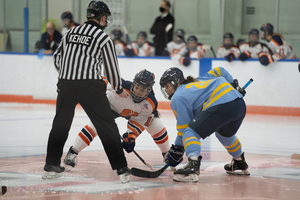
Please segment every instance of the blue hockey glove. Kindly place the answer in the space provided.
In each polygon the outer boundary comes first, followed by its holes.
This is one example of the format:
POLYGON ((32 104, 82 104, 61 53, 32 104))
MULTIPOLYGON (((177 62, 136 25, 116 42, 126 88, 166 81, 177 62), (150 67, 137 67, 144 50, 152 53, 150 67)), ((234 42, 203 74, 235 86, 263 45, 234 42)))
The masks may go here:
POLYGON ((231 62, 235 57, 234 53, 230 52, 226 57, 225 55, 225 59, 229 62, 231 62))
POLYGON ((250 55, 249 51, 244 51, 244 52, 240 54, 239 59, 239 60, 244 61, 248 59, 249 58, 251 58, 251 53, 250 55))
POLYGON ((267 66, 268 64, 273 63, 274 60, 273 60, 272 56, 267 54, 263 52, 262 52, 258 54, 259 60, 262 65, 267 66))
POLYGON ((127 153, 129 153, 133 151, 135 146, 135 141, 136 137, 134 133, 132 132, 128 133, 124 133, 123 136, 123 137, 125 141, 122 142, 123 148, 127 153))
POLYGON ((165 162, 168 164, 170 164, 170 166, 175 167, 182 162, 184 153, 184 148, 180 146, 172 144, 172 145, 166 157, 165 162))
POLYGON ((191 61, 191 59, 187 57, 182 57, 180 60, 180 64, 187 67, 188 66, 190 65, 191 61))
POLYGON ((135 56, 134 50, 133 49, 125 48, 124 52, 126 56, 131 57, 135 56))

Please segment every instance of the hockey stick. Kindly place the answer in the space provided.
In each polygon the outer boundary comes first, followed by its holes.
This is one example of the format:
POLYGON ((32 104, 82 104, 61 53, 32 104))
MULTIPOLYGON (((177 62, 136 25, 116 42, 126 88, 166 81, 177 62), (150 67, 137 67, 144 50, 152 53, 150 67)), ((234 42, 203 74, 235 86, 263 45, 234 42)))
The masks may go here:
MULTIPOLYGON (((153 170, 153 167, 143 159, 140 157, 138 153, 134 150, 133 149, 134 154, 147 166, 152 170, 153 170)), ((125 142, 126 142, 124 138, 120 135, 121 140, 125 142)))
POLYGON ((126 38, 128 43, 131 47, 132 48, 130 37, 129 38, 128 32, 126 26, 123 27, 124 30, 124 34, 125 32, 126 38))
POLYGON ((241 89, 241 90, 245 90, 253 81, 253 79, 251 77, 250 79, 241 89))
POLYGON ((132 168, 131 171, 132 175, 139 177, 148 178, 157 178, 159 176, 168 168, 169 164, 166 164, 164 167, 156 171, 148 171, 136 168, 132 168))

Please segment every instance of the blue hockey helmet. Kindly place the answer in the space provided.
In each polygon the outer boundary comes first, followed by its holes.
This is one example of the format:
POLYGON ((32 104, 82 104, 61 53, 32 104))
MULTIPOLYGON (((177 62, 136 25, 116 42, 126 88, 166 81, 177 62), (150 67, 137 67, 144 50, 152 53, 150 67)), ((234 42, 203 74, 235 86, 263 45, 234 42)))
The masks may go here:
POLYGON ((268 33, 268 35, 272 35, 273 33, 274 28, 272 24, 268 23, 266 23, 262 25, 260 29, 262 31, 265 33, 268 33))
POLYGON ((123 35, 122 31, 119 29, 115 29, 110 33, 113 34, 115 40, 116 39, 121 39, 123 35))

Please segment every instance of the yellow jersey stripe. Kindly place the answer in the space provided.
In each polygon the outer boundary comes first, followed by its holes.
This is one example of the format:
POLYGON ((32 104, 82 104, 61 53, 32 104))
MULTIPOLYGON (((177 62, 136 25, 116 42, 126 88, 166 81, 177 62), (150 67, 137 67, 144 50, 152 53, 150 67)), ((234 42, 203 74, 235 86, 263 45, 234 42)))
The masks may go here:
POLYGON ((238 137, 237 139, 234 144, 233 144, 229 146, 223 146, 226 148, 232 148, 236 146, 239 142, 239 141, 238 137))
POLYGON ((227 88, 227 89, 223 91, 212 99, 210 101, 207 105, 204 106, 202 110, 204 110, 206 108, 218 99, 226 93, 234 89, 233 87, 231 87, 227 88))
POLYGON ((196 139, 198 140, 199 139, 193 136, 192 137, 188 137, 183 140, 183 142, 184 144, 187 140, 196 139))
POLYGON ((190 141, 192 142, 188 142, 184 147, 185 150, 188 145, 196 144, 201 146, 201 143, 198 141, 190 141))
POLYGON ((177 124, 176 129, 184 129, 188 127, 188 124, 183 124, 185 125, 178 125, 177 124))
POLYGON ((212 99, 213 96, 220 90, 227 85, 229 84, 225 82, 225 83, 219 85, 213 92, 209 98, 209 100, 204 103, 203 106, 207 106, 206 105, 210 99, 212 99))
POLYGON ((219 67, 215 68, 215 69, 217 72, 220 78, 221 76, 221 72, 219 67))
POLYGON ((183 136, 183 132, 178 132, 177 135, 182 136, 183 136))
POLYGON ((239 150, 240 146, 241 148, 241 143, 238 147, 232 150, 229 150, 227 149, 228 152, 237 152, 235 151, 239 150))
POLYGON ((209 70, 211 71, 207 72, 215 76, 216 77, 218 77, 213 70, 209 70))

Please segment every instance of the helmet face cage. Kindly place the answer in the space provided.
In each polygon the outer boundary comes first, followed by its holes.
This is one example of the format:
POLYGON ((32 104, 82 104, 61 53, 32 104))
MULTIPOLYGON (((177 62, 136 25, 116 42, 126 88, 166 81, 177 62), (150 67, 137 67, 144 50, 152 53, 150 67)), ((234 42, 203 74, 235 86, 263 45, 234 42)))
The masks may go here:
POLYGON ((194 36, 190 36, 187 40, 187 47, 189 51, 195 51, 196 50, 198 45, 198 41, 197 37, 193 35, 194 36), (190 43, 193 43, 191 42, 196 43, 196 45, 192 47, 191 48, 190 43))
POLYGON ((136 74, 130 89, 130 93, 132 98, 135 103, 139 103, 146 99, 149 94, 152 90, 152 88, 155 82, 154 80, 155 78, 154 74, 146 70, 143 70, 136 74))
POLYGON ((131 96, 133 100, 135 103, 139 103, 143 101, 145 99, 146 99, 150 92, 151 92, 152 88, 153 87, 147 87, 140 84, 136 81, 134 81, 131 86, 130 91, 131 96))

